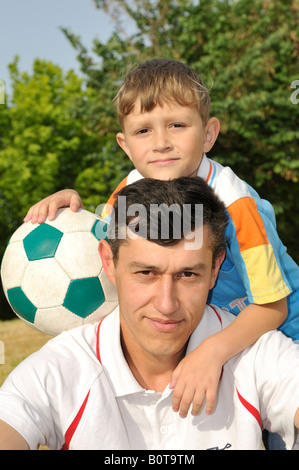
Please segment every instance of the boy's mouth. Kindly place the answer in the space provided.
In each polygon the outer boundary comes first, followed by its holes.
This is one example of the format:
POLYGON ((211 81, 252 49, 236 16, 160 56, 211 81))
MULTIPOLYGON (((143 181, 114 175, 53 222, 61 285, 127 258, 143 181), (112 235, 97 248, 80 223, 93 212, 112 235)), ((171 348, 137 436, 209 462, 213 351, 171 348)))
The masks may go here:
POLYGON ((179 158, 175 157, 173 158, 161 158, 153 160, 149 163, 160 166, 173 164, 179 160, 179 158))

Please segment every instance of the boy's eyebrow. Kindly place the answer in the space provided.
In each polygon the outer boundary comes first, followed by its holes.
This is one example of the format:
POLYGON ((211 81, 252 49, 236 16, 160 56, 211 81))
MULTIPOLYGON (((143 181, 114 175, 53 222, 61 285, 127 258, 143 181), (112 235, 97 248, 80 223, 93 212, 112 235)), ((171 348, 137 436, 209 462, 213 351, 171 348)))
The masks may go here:
MULTIPOLYGON (((136 117, 135 116, 133 121, 128 125, 128 132, 133 131, 137 128, 142 127, 146 128, 151 126, 152 124, 151 117, 150 119, 147 115, 143 116, 142 113, 140 116, 136 117)), ((183 122, 187 122, 188 121, 188 117, 183 114, 179 113, 176 111, 172 112, 170 112, 170 113, 167 117, 167 121, 183 122)))
POLYGON ((147 119, 145 118, 146 119, 141 119, 132 121, 128 127, 128 130, 131 131, 137 129, 135 128, 146 127, 150 127, 151 124, 148 118, 147 119))

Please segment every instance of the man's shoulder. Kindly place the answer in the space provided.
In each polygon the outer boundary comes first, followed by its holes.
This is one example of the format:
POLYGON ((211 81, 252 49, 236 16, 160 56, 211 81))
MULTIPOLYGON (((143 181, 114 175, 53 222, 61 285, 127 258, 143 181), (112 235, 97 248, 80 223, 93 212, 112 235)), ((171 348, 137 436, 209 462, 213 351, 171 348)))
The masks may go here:
POLYGON ((191 352, 194 349, 206 339, 220 331, 227 326, 232 323, 236 317, 228 311, 219 307, 215 305, 206 305, 203 315, 199 323, 193 332, 191 336, 188 344, 187 353, 191 352))
POLYGON ((66 355, 68 351, 71 355, 73 354, 77 354, 81 351, 84 350, 92 355, 95 353, 96 345, 96 338, 98 323, 88 323, 83 325, 63 332, 46 343, 45 347, 48 348, 65 350, 66 355))
POLYGON ((98 324, 88 324, 66 331, 51 339, 40 349, 24 360, 16 370, 12 372, 13 375, 23 377, 28 373, 39 376, 41 382, 46 381, 56 383, 60 382, 66 386, 69 386, 76 381, 84 382, 84 378, 92 377, 94 378, 99 374, 101 369, 96 352, 97 332, 98 324))

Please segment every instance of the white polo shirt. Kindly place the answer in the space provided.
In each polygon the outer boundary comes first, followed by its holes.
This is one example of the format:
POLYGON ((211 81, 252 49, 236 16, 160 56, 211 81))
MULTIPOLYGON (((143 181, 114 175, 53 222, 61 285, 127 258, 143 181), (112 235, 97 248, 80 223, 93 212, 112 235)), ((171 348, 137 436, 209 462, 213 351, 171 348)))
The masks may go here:
MULTIPOLYGON (((265 335, 251 348, 236 356, 224 366, 216 410, 208 417, 203 410, 199 416, 193 417, 190 413, 184 420, 171 410, 172 392, 167 386, 163 393, 143 389, 134 378, 124 358, 120 343, 119 313, 117 309, 99 324, 83 326, 62 334, 50 341, 38 352, 29 357, 12 372, 0 390, 0 418, 8 423, 23 435, 31 449, 37 449, 39 445, 47 445, 51 448, 123 450, 123 449, 180 450, 211 449, 261 449, 261 427, 281 434, 289 450, 294 445, 294 416, 299 404, 299 347, 279 332, 271 332, 265 335)), ((202 320, 190 339, 187 354, 205 339, 230 323, 234 317, 230 313, 207 306, 202 320)))

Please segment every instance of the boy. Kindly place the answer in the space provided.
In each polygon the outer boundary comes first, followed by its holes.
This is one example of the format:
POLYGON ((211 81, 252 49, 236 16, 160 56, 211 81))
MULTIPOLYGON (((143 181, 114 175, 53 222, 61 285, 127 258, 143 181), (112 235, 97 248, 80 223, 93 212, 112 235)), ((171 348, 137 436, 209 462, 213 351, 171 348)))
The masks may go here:
MULTIPOLYGON (((274 212, 270 204, 263 200, 228 168, 208 159, 205 154, 213 147, 219 133, 220 125, 217 118, 209 116, 210 101, 207 89, 193 70, 178 61, 156 59, 142 64, 128 74, 116 98, 117 110, 122 130, 116 137, 119 144, 137 168, 115 190, 144 177, 166 180, 182 176, 199 176, 206 180, 225 204, 228 213, 227 252, 216 285, 210 294, 210 301, 238 315, 232 324, 203 343, 179 364, 173 375, 171 385, 174 389, 173 400, 173 409, 180 412, 180 416, 185 417, 193 400, 192 414, 198 414, 206 397, 206 413, 211 414, 215 406, 218 384, 223 366, 227 360, 255 342, 265 332, 281 327, 282 331, 295 340, 299 340, 299 317, 295 317, 299 306, 298 290, 299 284, 298 267, 287 254, 276 233, 274 212)), ((74 210, 83 205, 76 191, 65 190, 47 198, 31 208, 24 220, 42 223, 46 217, 53 218, 58 207, 69 205, 74 210)), ((109 218, 110 203, 102 215, 109 218)))

